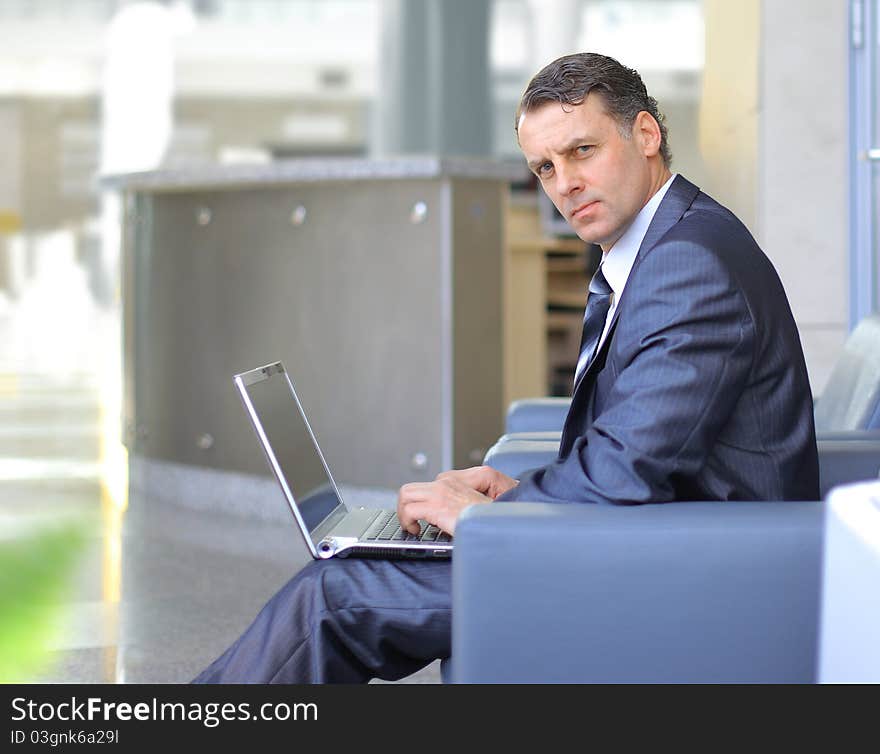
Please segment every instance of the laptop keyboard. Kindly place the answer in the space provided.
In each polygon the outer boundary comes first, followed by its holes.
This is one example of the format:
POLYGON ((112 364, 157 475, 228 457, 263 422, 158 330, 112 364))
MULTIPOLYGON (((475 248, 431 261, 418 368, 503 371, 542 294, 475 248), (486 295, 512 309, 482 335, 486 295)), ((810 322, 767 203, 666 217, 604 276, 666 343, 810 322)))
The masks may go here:
POLYGON ((419 521, 420 527, 420 533, 416 535, 402 529, 395 511, 389 510, 381 513, 373 522, 363 536, 362 540, 381 541, 404 541, 439 542, 448 543, 452 539, 448 533, 444 532, 437 527, 424 521, 419 521))

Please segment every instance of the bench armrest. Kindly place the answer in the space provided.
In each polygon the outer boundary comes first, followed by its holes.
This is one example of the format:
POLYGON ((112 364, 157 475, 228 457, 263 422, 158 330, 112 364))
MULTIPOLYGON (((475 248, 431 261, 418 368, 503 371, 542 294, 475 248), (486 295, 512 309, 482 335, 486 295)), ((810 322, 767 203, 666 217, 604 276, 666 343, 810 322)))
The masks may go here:
POLYGON ((811 682, 815 679, 819 598, 822 503, 713 503, 673 503, 627 507, 571 504, 501 503, 468 508, 457 523, 453 564, 453 682, 811 682))

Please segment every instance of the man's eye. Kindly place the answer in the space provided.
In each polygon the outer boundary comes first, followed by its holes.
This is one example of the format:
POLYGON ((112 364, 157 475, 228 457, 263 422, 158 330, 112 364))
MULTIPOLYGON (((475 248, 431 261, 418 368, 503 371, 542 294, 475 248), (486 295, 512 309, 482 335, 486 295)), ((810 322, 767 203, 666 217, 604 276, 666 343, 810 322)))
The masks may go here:
POLYGON ((592 145, 582 145, 577 147, 577 152, 580 154, 586 154, 592 149, 592 145))
POLYGON ((552 169, 552 163, 548 162, 542 164, 538 169, 538 174, 545 174, 549 173, 552 169))

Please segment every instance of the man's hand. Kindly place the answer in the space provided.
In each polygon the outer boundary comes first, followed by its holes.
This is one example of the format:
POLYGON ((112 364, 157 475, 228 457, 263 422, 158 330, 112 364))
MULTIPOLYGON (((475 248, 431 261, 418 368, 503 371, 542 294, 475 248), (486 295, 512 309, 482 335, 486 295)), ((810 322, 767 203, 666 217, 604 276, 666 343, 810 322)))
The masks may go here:
POLYGON ((501 494, 516 485, 518 481, 485 466, 441 473, 433 483, 410 483, 400 487, 397 511, 402 528, 414 534, 419 532, 418 520, 422 519, 453 535, 457 520, 462 510, 471 505, 489 503, 501 494))
POLYGON ((463 483, 472 489, 489 497, 493 500, 519 483, 516 479, 510 477, 488 466, 483 465, 460 470, 454 470, 443 472, 437 476, 437 480, 453 479, 463 483))

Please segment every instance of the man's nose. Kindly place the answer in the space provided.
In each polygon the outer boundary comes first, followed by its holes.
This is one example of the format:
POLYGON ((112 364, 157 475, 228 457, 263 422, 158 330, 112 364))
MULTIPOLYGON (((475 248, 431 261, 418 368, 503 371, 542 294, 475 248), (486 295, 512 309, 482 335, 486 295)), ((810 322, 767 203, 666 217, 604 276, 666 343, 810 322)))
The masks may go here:
POLYGON ((557 170, 557 191, 560 195, 565 196, 578 193, 583 187, 583 180, 576 169, 570 168, 566 166, 560 166, 557 170))

